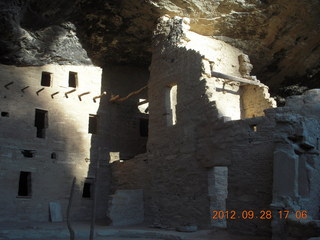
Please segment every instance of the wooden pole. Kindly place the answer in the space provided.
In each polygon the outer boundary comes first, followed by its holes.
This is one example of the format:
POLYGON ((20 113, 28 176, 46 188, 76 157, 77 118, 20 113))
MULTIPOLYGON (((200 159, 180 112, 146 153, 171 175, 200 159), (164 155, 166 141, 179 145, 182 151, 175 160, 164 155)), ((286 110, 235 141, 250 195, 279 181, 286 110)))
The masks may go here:
POLYGON ((68 98, 68 95, 76 91, 76 89, 73 89, 67 92, 65 92, 65 97, 68 98))
POLYGON ((11 82, 10 82, 7 84, 3 86, 7 89, 8 89, 10 88, 8 87, 14 83, 13 81, 11 82))
POLYGON ((148 100, 144 100, 146 101, 142 101, 136 104, 139 105, 137 106, 142 105, 149 102, 148 100))
POLYGON ((261 86, 262 85, 259 81, 255 81, 243 78, 233 76, 225 74, 219 72, 215 72, 213 71, 212 70, 211 75, 214 77, 226 79, 233 81, 239 82, 247 84, 256 85, 261 86))
POLYGON ((98 175, 99 167, 100 147, 98 150, 98 156, 96 162, 96 169, 94 182, 93 187, 93 199, 92 208, 91 219, 90 234, 90 238, 88 239, 92 240, 94 239, 96 214, 96 209, 97 193, 98 175))
POLYGON ((74 189, 75 187, 76 177, 74 177, 73 180, 72 184, 71 189, 69 200, 68 206, 67 209, 67 224, 70 234, 70 240, 74 240, 75 238, 75 234, 73 229, 72 228, 70 220, 70 213, 73 200, 74 189))
POLYGON ((93 101, 96 102, 96 99, 100 98, 108 93, 105 91, 101 94, 102 95, 96 96, 93 98, 93 101))
POLYGON ((78 95, 78 99, 81 101, 82 101, 81 97, 85 95, 90 94, 90 91, 86 92, 85 92, 78 95))
POLYGON ((137 90, 130 93, 125 97, 121 98, 119 98, 119 95, 116 96, 110 99, 109 102, 114 102, 114 101, 118 102, 122 102, 135 95, 139 94, 144 90, 149 87, 148 86, 148 85, 145 86, 137 90))

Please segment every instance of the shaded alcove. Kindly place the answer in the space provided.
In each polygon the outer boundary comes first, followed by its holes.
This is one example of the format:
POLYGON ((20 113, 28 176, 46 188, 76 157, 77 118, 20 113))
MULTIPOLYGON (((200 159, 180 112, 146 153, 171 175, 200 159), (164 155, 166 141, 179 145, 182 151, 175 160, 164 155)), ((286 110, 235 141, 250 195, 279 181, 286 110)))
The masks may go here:
MULTIPOLYGON (((117 153, 118 159, 130 161, 137 154, 146 152, 146 147, 148 127, 148 114, 141 113, 138 108, 139 98, 148 99, 147 95, 147 91, 143 91, 139 94, 130 97, 124 101, 109 101, 118 94, 120 98, 125 97, 132 92, 148 84, 149 74, 148 68, 125 65, 107 65, 103 68, 101 92, 106 91, 106 95, 101 97, 98 110, 96 114, 96 131, 91 133, 91 139, 90 160, 87 178, 91 178, 91 195, 90 193, 91 204, 95 203, 95 217, 98 222, 105 224, 110 224, 110 219, 107 218, 107 210, 109 202, 109 195, 114 193, 115 189, 111 181, 112 172, 109 165, 110 157, 110 153, 117 153)), ((91 130, 93 122, 88 121, 88 129, 91 130)))

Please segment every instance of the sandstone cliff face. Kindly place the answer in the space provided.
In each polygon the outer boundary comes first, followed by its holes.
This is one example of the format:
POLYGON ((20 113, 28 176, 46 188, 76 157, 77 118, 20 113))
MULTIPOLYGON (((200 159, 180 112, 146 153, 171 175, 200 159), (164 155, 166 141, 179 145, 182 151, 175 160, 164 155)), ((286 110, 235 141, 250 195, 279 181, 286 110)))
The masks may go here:
POLYGON ((0 62, 5 64, 28 65, 41 65, 47 63, 72 64, 95 64, 101 66, 111 62, 118 63, 146 65, 150 63, 151 54, 150 50, 152 33, 158 17, 164 14, 185 16, 191 18, 191 30, 201 34, 213 37, 227 42, 241 49, 249 55, 254 66, 253 72, 260 79, 274 90, 282 86, 299 85, 310 87, 319 87, 320 66, 319 62, 320 50, 319 46, 320 34, 320 4, 318 0, 217 0, 213 1, 187 0, 144 0, 121 1, 111 0, 59 0, 48 2, 37 0, 17 0, 9 1, 1 0, 0 31, 0 62))

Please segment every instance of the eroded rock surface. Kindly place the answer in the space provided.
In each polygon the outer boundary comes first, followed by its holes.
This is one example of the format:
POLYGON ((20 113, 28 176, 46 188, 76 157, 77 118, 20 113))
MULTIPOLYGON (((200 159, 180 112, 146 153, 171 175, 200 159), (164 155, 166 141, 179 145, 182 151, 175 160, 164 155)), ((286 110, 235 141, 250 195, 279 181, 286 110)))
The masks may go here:
POLYGON ((1 34, 0 62, 5 64, 28 65, 42 65, 48 63, 71 64, 91 64, 91 59, 94 64, 102 66, 108 63, 119 63, 145 65, 149 65, 151 57, 150 49, 152 32, 158 18, 164 14, 185 16, 191 18, 191 30, 195 32, 222 40, 242 50, 249 56, 254 66, 253 73, 276 92, 279 87, 291 85, 313 87, 319 87, 320 66, 319 62, 320 50, 319 46, 320 4, 317 0, 219 0, 214 1, 180 0, 165 0, 161 1, 149 0, 116 1, 112 0, 105 1, 99 0, 60 0, 48 2, 37 0, 21 0, 7 1, 1 0, 0 30, 1 34))

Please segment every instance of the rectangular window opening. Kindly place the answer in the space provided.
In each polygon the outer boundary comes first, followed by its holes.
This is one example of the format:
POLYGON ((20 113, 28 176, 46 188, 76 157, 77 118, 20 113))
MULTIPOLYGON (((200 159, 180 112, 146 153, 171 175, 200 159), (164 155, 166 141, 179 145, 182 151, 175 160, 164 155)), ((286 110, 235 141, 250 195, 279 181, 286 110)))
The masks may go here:
POLYGON ((142 118, 141 117, 139 126, 140 128, 140 136, 143 137, 148 137, 148 124, 149 120, 147 119, 142 118))
POLYGON ((252 124, 254 125, 250 125, 250 127, 253 132, 257 132, 257 128, 258 129, 256 124, 252 124))
POLYGON ((69 75, 68 86, 74 88, 76 88, 78 83, 78 73, 76 72, 71 72, 70 70, 69 75))
POLYGON ((166 89, 165 98, 166 96, 166 111, 167 121, 167 125, 170 126, 176 125, 177 121, 176 114, 177 96, 177 85, 172 85, 166 89))
POLYGON ((93 184, 93 180, 95 179, 91 178, 86 178, 84 183, 83 188, 82 197, 85 198, 89 198, 89 200, 92 196, 93 184))
POLYGON ((51 155, 51 159, 57 159, 57 154, 54 152, 52 152, 51 155))
POLYGON ((37 138, 45 138, 46 134, 46 129, 48 126, 48 111, 37 109, 35 111, 35 124, 34 124, 37 129, 37 135, 36 133, 37 138))
POLYGON ((1 117, 9 117, 9 112, 1 112, 1 117))
POLYGON ((89 114, 89 120, 88 133, 95 134, 97 133, 97 115, 89 114))
POLYGON ((22 171, 20 172, 19 183, 18 196, 21 197, 31 197, 31 172, 26 172, 22 171))
POLYGON ((43 86, 50 87, 51 85, 52 77, 52 73, 46 72, 42 72, 41 81, 41 86, 43 86))
POLYGON ((34 150, 22 150, 21 152, 24 157, 29 158, 33 158, 35 155, 36 151, 34 150))

